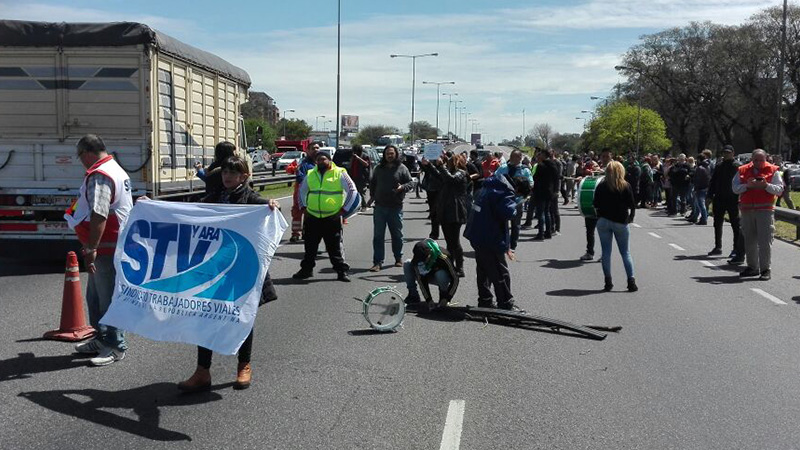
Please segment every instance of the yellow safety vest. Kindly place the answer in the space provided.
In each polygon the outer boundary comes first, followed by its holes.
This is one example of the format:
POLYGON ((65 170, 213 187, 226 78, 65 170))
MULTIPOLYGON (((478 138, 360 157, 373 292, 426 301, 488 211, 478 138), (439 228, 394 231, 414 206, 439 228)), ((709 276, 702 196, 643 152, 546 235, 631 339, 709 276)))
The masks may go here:
POLYGON ((321 176, 316 167, 309 171, 306 178, 309 190, 306 203, 306 212, 315 217, 322 218, 333 216, 339 213, 344 205, 344 200, 345 194, 342 188, 340 178, 347 171, 332 164, 331 168, 329 169, 321 176))

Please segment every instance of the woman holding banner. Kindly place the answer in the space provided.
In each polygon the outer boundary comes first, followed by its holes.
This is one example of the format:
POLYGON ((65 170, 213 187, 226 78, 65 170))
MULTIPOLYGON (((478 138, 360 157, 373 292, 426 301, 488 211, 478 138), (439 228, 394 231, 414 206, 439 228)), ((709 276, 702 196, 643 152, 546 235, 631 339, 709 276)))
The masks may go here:
MULTIPOLYGON (((273 210, 280 207, 279 203, 272 199, 264 199, 249 188, 247 181, 250 175, 246 162, 238 156, 231 156, 220 164, 223 189, 204 198, 203 203, 240 204, 266 204, 273 210)), ((185 392, 198 392, 210 389, 211 385, 210 367, 212 359, 212 350, 198 346, 197 367, 194 373, 189 379, 178 383, 178 389, 185 392)), ((250 386, 251 378, 251 367, 250 363, 253 337, 253 330, 239 348, 238 357, 237 377, 233 387, 237 389, 245 389, 250 386)), ((260 305, 278 298, 268 272, 263 285, 260 305)))

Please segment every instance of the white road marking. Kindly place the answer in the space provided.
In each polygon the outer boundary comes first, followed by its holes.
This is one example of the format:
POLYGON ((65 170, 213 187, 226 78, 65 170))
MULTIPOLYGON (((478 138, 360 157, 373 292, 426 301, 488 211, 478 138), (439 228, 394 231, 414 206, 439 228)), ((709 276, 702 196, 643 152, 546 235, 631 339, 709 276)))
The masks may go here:
POLYGON ((653 237, 659 239, 663 238, 659 235, 655 233, 651 232, 648 233, 648 234, 653 237))
POLYGON ((460 440, 462 431, 463 419, 465 407, 465 400, 451 400, 449 406, 444 429, 440 446, 440 450, 458 450, 460 446, 460 440))
POLYGON ((752 291, 756 293, 769 300, 778 305, 786 305, 787 303, 772 295, 760 289, 756 288, 751 288, 752 291))
POLYGON ((705 266, 715 269, 718 267, 716 265, 709 261, 703 260, 699 260, 701 261, 699 262, 705 266))
POLYGON ((636 223, 631 223, 632 226, 636 228, 642 228, 642 226, 636 223))
POLYGON ((681 251, 685 251, 685 249, 681 247, 676 244, 672 243, 671 243, 668 245, 675 249, 681 251))
POLYGON ((285 196, 287 197, 283 197, 275 199, 276 200, 282 200, 292 198, 292 196, 285 196))

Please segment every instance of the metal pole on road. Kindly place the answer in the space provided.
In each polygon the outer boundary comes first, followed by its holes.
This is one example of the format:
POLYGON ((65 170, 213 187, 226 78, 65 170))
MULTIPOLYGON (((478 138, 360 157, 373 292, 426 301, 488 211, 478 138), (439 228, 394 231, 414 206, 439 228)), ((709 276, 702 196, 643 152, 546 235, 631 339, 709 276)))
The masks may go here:
POLYGON ((458 93, 442 93, 443 96, 449 96, 448 111, 448 125, 447 132, 448 140, 449 142, 450 130, 450 119, 451 109, 453 102, 452 97, 458 95, 458 93))
POLYGON ((440 86, 443 84, 448 84, 453 85, 456 83, 452 81, 444 82, 433 82, 423 81, 422 84, 435 84, 437 87, 437 92, 436 115, 436 125, 437 135, 439 132, 439 110, 440 90, 440 86))
POLYGON ((391 54, 390 57, 393 58, 401 57, 406 58, 412 58, 412 92, 411 115, 411 123, 409 127, 411 138, 412 145, 414 141, 414 132, 413 128, 415 117, 415 78, 416 58, 431 56, 438 56, 438 53, 430 53, 426 54, 409 55, 397 54, 391 54))

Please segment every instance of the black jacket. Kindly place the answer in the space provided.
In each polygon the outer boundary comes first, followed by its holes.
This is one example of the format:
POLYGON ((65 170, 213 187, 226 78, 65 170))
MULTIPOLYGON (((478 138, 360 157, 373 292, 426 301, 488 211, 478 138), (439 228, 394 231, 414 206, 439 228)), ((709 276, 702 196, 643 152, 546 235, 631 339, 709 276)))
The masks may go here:
POLYGON ((739 164, 734 160, 726 161, 724 160, 716 165, 710 180, 709 187, 708 196, 716 201, 738 203, 738 195, 732 192, 732 183, 733 177, 738 175, 738 170, 739 164))
POLYGON ((699 190, 708 189, 710 184, 711 175, 710 174, 710 163, 707 161, 703 161, 696 165, 693 176, 693 183, 695 190, 699 190))
POLYGON ((451 281, 446 292, 439 292, 448 299, 452 299, 458 287, 459 282, 459 278, 456 274, 449 252, 446 249, 439 247, 436 241, 427 238, 415 244, 412 251, 413 255, 411 263, 418 285, 426 301, 432 301, 430 290, 428 286, 432 276, 437 270, 444 270, 449 274, 451 281), (424 275, 421 274, 419 268, 420 263, 426 265, 430 270, 424 275), (432 248, 437 248, 439 255, 433 259, 434 254, 432 248))
POLYGON ((555 164, 551 159, 547 159, 537 164, 536 172, 533 176, 534 182, 532 194, 533 198, 538 199, 551 199, 558 191, 558 184, 559 174, 555 164))
POLYGON ((686 163, 675 163, 670 169, 668 175, 671 183, 673 187, 678 188, 685 187, 689 185, 691 180, 690 175, 690 166, 686 163))
POLYGON ((409 192, 413 187, 413 181, 409 171, 406 166, 398 162, 393 164, 383 163, 378 165, 374 170, 369 184, 370 194, 375 201, 375 205, 390 208, 402 208, 406 192, 409 192), (399 183, 403 188, 401 192, 395 192, 395 189, 399 183))
POLYGON ((437 206, 436 217, 440 223, 456 223, 463 224, 467 222, 467 216, 468 192, 469 180, 466 172, 462 170, 457 170, 453 173, 449 172, 443 164, 439 169, 439 175, 442 181, 442 185, 437 202, 437 206))
POLYGON ((599 218, 604 218, 613 222, 627 224, 633 221, 635 214, 635 201, 633 192, 629 185, 619 192, 611 190, 607 183, 603 181, 596 186, 593 204, 599 218))

